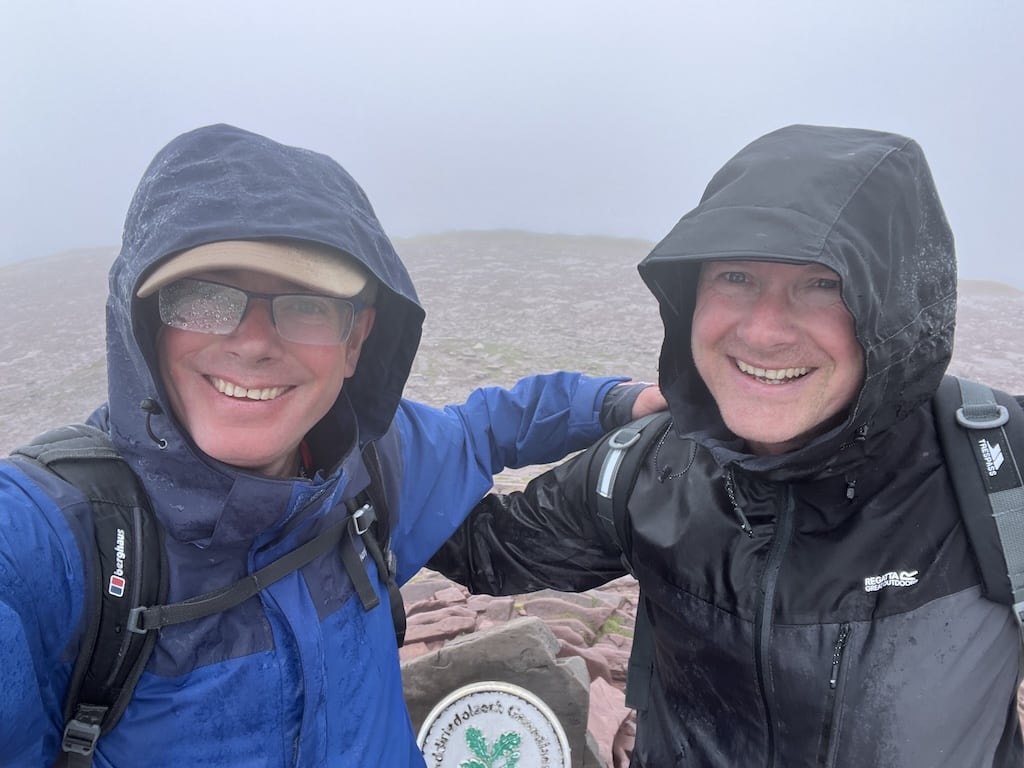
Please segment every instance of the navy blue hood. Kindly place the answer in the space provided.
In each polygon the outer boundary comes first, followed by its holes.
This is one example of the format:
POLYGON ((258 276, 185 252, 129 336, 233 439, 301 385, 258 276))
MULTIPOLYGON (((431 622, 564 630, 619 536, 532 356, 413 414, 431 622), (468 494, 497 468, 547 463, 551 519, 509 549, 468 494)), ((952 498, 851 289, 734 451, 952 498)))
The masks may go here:
POLYGON ((660 382, 680 430, 708 445, 722 464, 735 461, 752 470, 770 471, 778 475, 837 470, 856 461, 868 437, 878 436, 933 396, 951 357, 956 303, 956 267, 953 238, 921 146, 905 136, 869 130, 797 125, 777 130, 752 142, 723 166, 708 185, 699 205, 685 216, 639 265, 640 274, 659 301, 665 332, 659 367, 660 382), (726 430, 715 403, 693 365, 690 337, 700 263, 722 259, 817 263, 836 271, 842 280, 842 296, 855 321, 855 332, 865 355, 866 381, 842 424, 796 451, 776 457, 750 455, 742 443, 726 430))
MULTIPOLYGON (((136 299, 137 288, 154 267, 184 249, 215 241, 275 238, 314 242, 346 252, 379 280, 376 323, 364 345, 355 374, 347 380, 335 405, 313 431, 317 446, 327 448, 320 464, 336 468, 354 444, 377 438, 387 430, 395 413, 420 340, 424 314, 408 275, 360 186, 338 163, 323 154, 288 146, 229 125, 213 125, 182 134, 161 150, 144 173, 127 213, 121 250, 112 267, 107 312, 108 380, 108 426, 115 444, 147 485, 159 510, 164 496, 177 511, 192 506, 190 500, 266 494, 266 514, 285 509, 292 490, 287 482, 251 476, 243 487, 236 484, 238 473, 201 454, 182 431, 170 411, 158 369, 155 341, 159 324, 153 297, 136 299), (190 488, 176 487, 187 477, 190 488)), ((208 509, 195 515, 196 536, 208 535, 217 513, 208 509)), ((164 524, 173 513, 164 509, 164 524)))

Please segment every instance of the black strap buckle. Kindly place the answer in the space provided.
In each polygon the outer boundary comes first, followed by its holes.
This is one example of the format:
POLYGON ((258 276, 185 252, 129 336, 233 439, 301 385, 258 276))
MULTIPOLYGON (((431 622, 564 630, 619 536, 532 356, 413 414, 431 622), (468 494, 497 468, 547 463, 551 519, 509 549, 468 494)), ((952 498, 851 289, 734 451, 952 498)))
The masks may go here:
POLYGON ((127 630, 133 633, 145 635, 149 630, 142 625, 145 618, 145 612, 148 610, 146 606, 138 606, 130 609, 127 625, 127 630))
POLYGON ((90 756, 94 751, 100 735, 100 725, 87 723, 77 719, 73 719, 65 726, 61 747, 64 752, 86 756, 90 756))

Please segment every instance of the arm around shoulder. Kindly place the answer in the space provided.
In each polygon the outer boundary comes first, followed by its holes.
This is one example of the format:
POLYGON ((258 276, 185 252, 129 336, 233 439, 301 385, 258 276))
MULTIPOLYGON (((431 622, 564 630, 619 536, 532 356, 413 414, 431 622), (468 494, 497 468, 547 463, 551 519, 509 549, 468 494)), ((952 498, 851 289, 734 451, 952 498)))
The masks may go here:
POLYGON ((599 586, 626 573, 619 550, 607 544, 597 527, 586 486, 593 451, 586 451, 531 480, 523 491, 487 495, 427 565, 478 594, 515 594, 547 588, 563 591, 582 591, 599 586))
POLYGON ((562 372, 525 377, 509 389, 491 387, 475 390, 464 404, 439 409, 403 400, 395 421, 401 435, 403 475, 400 518, 394 541, 399 560, 399 576, 402 581, 412 576, 454 531, 469 512, 493 486, 493 476, 505 468, 552 463, 595 442, 603 433, 602 417, 606 401, 622 378, 594 378, 578 373, 562 372))

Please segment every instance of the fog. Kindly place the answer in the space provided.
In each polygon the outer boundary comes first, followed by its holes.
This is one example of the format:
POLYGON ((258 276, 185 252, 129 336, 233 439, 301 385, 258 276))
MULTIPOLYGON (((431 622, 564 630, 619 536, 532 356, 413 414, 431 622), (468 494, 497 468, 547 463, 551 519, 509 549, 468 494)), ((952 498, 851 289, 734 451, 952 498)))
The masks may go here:
POLYGON ((226 122, 332 155, 362 182, 389 232, 400 237, 447 230, 504 228, 659 239, 695 203, 712 173, 741 146, 767 131, 796 121, 895 130, 919 140, 928 156, 958 243, 962 277, 1000 280, 1024 288, 1017 224, 1024 156, 1021 152, 1024 4, 1016 0, 922 0, 665 2, 588 0, 315 2, 72 0, 10 0, 0 5, 0 162, 0 264, 76 248, 115 245, 134 185, 157 149, 180 132, 212 122, 226 122))

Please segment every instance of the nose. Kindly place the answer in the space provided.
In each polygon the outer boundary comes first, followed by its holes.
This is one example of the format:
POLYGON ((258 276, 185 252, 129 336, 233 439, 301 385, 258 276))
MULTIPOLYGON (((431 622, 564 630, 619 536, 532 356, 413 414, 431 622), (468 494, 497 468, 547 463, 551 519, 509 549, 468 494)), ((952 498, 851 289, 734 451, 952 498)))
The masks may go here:
POLYGON ((748 306, 742 320, 737 327, 738 336, 753 348, 767 349, 793 343, 798 336, 798 312, 787 291, 774 288, 761 290, 748 306))
POLYGON ((280 346, 281 339, 274 324, 269 300, 259 298, 250 298, 244 316, 236 329, 226 337, 226 343, 229 349, 245 356, 263 357, 280 346))

